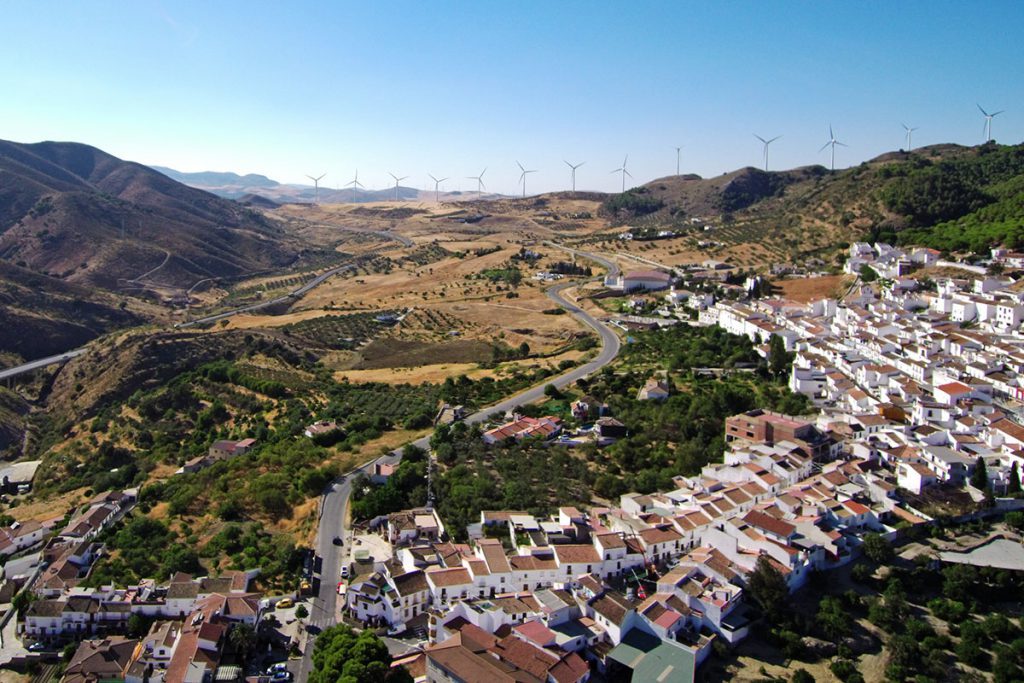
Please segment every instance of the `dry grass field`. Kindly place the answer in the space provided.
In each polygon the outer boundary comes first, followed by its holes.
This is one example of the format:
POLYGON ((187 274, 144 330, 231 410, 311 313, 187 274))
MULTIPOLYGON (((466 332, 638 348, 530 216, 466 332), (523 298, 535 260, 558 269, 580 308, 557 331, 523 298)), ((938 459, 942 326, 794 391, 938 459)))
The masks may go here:
POLYGON ((787 279, 772 282, 773 287, 781 291, 781 297, 803 303, 825 298, 837 298, 849 285, 853 279, 850 275, 832 275, 819 277, 787 279))

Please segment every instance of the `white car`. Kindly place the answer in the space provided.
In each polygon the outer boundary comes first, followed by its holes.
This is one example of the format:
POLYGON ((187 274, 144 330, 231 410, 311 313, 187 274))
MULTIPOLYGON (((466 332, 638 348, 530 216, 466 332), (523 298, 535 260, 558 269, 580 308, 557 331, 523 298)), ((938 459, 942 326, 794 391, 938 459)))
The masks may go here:
POLYGON ((341 567, 340 576, 343 579, 348 579, 350 574, 349 566, 346 564, 341 567))

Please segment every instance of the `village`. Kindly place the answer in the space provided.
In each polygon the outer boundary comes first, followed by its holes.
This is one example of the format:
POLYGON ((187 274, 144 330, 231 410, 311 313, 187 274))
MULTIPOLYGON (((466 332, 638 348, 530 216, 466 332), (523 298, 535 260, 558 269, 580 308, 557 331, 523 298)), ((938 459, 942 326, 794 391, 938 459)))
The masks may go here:
MULTIPOLYGON (((795 593, 817 572, 827 572, 856 561, 868 536, 894 542, 909 528, 932 522, 929 506, 962 505, 951 514, 1019 509, 1024 428, 1013 419, 1023 398, 1024 342, 1017 329, 1024 318, 1024 297, 1007 279, 985 274, 925 282, 908 275, 914 266, 935 265, 936 252, 857 243, 850 246, 848 273, 877 273, 877 282, 856 281, 844 298, 799 303, 771 297, 716 302, 711 294, 688 296, 684 307, 674 287, 665 298, 682 313, 676 324, 713 325, 750 338, 767 357, 775 337, 793 357, 789 387, 810 397, 818 414, 797 417, 757 409, 726 419, 724 462, 707 465, 697 476, 676 476, 673 489, 649 494, 628 493, 605 507, 562 507, 548 519, 520 510, 484 510, 459 544, 432 506, 391 513, 336 539, 345 549, 338 588, 340 617, 354 626, 383 629, 409 647, 395 662, 422 680, 493 680, 587 681, 592 675, 650 680, 671 669, 673 681, 690 681, 717 646, 741 643, 761 614, 745 594, 751 575, 767 562, 795 593)), ((94 538, 133 508, 136 491, 97 496, 85 511, 71 519, 0 529, 0 553, 21 555, 41 546, 39 560, 7 563, 6 593, 27 585, 31 597, 23 616, 4 625, 27 644, 78 643, 65 676, 122 675, 125 681, 241 680, 246 672, 222 660, 232 627, 271 628, 283 653, 304 642, 302 592, 270 596, 248 590, 259 569, 205 578, 182 574, 123 587, 90 585, 90 565, 104 550, 94 538), (146 632, 127 635, 132 619, 145 618, 146 632)), ((514 416, 481 432, 485 444, 527 439, 573 446, 574 438, 610 444, 630 427, 599 411, 589 430, 567 435, 559 418, 514 416)), ((625 275, 627 292, 657 291, 672 287, 672 275, 652 271, 625 275)), ((253 442, 215 442, 209 454, 185 464, 184 472, 247 451, 253 442)), ((673 388, 653 377, 636 398, 663 401, 673 388)), ((288 680, 291 675, 282 662, 268 667, 263 680, 288 680)), ((335 427, 322 421, 309 426, 307 438, 335 427)), ((395 471, 385 464, 372 472, 378 484, 395 471)), ((585 418, 592 407, 577 400, 572 411, 585 418)))

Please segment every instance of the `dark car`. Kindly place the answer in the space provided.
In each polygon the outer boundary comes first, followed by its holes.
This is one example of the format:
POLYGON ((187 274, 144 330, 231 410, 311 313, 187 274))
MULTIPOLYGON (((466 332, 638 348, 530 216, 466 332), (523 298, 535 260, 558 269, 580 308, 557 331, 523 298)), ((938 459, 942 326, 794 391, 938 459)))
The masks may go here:
POLYGON ((333 542, 334 546, 342 546, 343 542, 341 538, 339 537, 334 537, 333 542))

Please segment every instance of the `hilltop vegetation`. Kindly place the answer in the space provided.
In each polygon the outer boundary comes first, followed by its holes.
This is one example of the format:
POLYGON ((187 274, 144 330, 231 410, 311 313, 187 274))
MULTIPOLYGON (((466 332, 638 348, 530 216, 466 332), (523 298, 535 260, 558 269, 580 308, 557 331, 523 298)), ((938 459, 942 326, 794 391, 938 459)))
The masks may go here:
POLYGON ((753 262, 788 261, 803 265, 831 262, 830 254, 856 238, 936 247, 941 250, 982 253, 999 244, 1012 248, 1024 244, 1024 145, 1004 146, 990 143, 976 147, 941 145, 885 154, 848 169, 832 172, 820 166, 768 172, 749 167, 711 178, 688 175, 661 178, 606 199, 601 210, 616 223, 628 221, 635 229, 672 228, 691 238, 687 248, 696 249, 695 235, 712 245, 699 249, 706 254, 728 258, 745 253, 753 256, 753 262), (714 228, 705 232, 706 223, 714 228))

